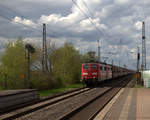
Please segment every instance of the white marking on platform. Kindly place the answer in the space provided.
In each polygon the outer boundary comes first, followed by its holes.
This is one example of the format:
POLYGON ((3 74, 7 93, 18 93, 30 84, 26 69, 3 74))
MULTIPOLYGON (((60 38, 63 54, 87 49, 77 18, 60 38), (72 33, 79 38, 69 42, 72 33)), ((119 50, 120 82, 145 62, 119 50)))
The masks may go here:
POLYGON ((130 89, 130 91, 127 97, 125 104, 124 103, 123 108, 119 117, 119 120, 127 120, 128 118, 129 109, 130 107, 133 94, 134 89, 130 89))
POLYGON ((120 95, 124 92, 125 88, 123 88, 118 92, 117 96, 116 94, 115 97, 107 104, 109 105, 106 105, 102 111, 93 119, 95 120, 102 120, 105 116, 112 106, 116 101, 120 95))

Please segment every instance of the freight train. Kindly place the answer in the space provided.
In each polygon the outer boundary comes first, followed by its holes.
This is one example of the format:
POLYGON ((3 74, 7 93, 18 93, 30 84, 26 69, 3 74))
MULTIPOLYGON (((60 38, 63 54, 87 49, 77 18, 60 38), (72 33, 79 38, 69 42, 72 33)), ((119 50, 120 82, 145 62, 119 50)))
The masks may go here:
POLYGON ((98 63, 95 62, 91 63, 83 63, 82 66, 81 73, 81 77, 82 83, 86 85, 86 86, 90 86, 97 85, 98 81, 99 82, 105 81, 110 79, 119 77, 125 75, 130 74, 128 73, 133 73, 134 71, 121 67, 109 64, 103 63, 98 63))

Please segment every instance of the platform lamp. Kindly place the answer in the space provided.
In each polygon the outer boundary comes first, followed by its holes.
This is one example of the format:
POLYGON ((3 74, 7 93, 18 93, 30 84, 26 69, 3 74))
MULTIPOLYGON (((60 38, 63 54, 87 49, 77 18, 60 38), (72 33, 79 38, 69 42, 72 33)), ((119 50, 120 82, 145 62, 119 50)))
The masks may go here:
POLYGON ((30 54, 33 54, 35 52, 35 48, 31 45, 30 44, 26 44, 25 47, 25 48, 27 51, 27 62, 28 68, 27 77, 26 84, 26 88, 30 88, 30 54))

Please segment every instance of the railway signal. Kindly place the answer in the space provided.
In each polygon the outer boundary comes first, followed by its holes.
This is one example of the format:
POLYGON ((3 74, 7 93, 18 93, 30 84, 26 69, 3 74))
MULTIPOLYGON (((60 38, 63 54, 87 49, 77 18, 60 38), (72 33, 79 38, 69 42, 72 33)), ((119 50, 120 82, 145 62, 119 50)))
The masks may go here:
POLYGON ((139 64, 140 58, 139 47, 136 49, 138 49, 137 56, 137 72, 139 72, 139 64))
POLYGON ((27 60, 28 70, 27 74, 28 72, 27 76, 28 75, 26 83, 26 87, 29 88, 30 86, 30 54, 34 53, 35 51, 34 47, 29 44, 27 44, 26 43, 25 48, 27 52, 27 60))

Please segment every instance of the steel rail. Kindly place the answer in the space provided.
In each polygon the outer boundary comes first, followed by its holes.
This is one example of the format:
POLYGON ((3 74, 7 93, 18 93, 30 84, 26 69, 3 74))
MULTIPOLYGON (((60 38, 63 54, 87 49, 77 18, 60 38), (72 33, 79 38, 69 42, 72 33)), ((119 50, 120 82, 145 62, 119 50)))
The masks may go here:
POLYGON ((120 90, 120 89, 128 84, 129 80, 125 81, 124 80, 126 77, 124 79, 119 81, 116 85, 123 84, 121 82, 123 81, 124 82, 122 87, 119 88, 118 86, 118 88, 114 87, 109 88, 104 91, 103 93, 98 96, 94 98, 90 101, 81 106, 67 114, 68 115, 65 115, 58 119, 62 120, 66 120, 70 119, 78 113, 80 112, 88 106, 93 103, 97 100, 111 92, 113 92, 114 89, 115 93, 115 94, 109 98, 109 95, 108 98, 110 100, 105 101, 104 105, 97 111, 92 115, 91 114, 90 118, 87 119, 89 120, 93 120, 93 119, 97 114, 98 113, 106 106, 109 102, 120 90), (116 92, 115 90, 116 88, 116 92))
MULTIPOLYGON (((63 93, 64 94, 59 94, 54 96, 43 99, 39 101, 35 104, 34 104, 31 106, 27 106, 27 110, 22 110, 18 109, 17 111, 21 110, 20 111, 22 112, 16 112, 15 114, 15 111, 12 111, 12 114, 11 112, 6 114, 2 115, 2 118, 0 115, 0 119, 6 120, 15 119, 24 115, 28 114, 32 112, 34 112, 47 106, 54 105, 54 104, 59 102, 70 98, 74 96, 78 95, 87 91, 91 90, 93 88, 89 88, 83 87, 85 88, 81 88, 67 92, 63 93), (53 99, 57 99, 53 101, 52 101, 53 99)), ((24 109, 23 107, 22 109, 24 109)))

